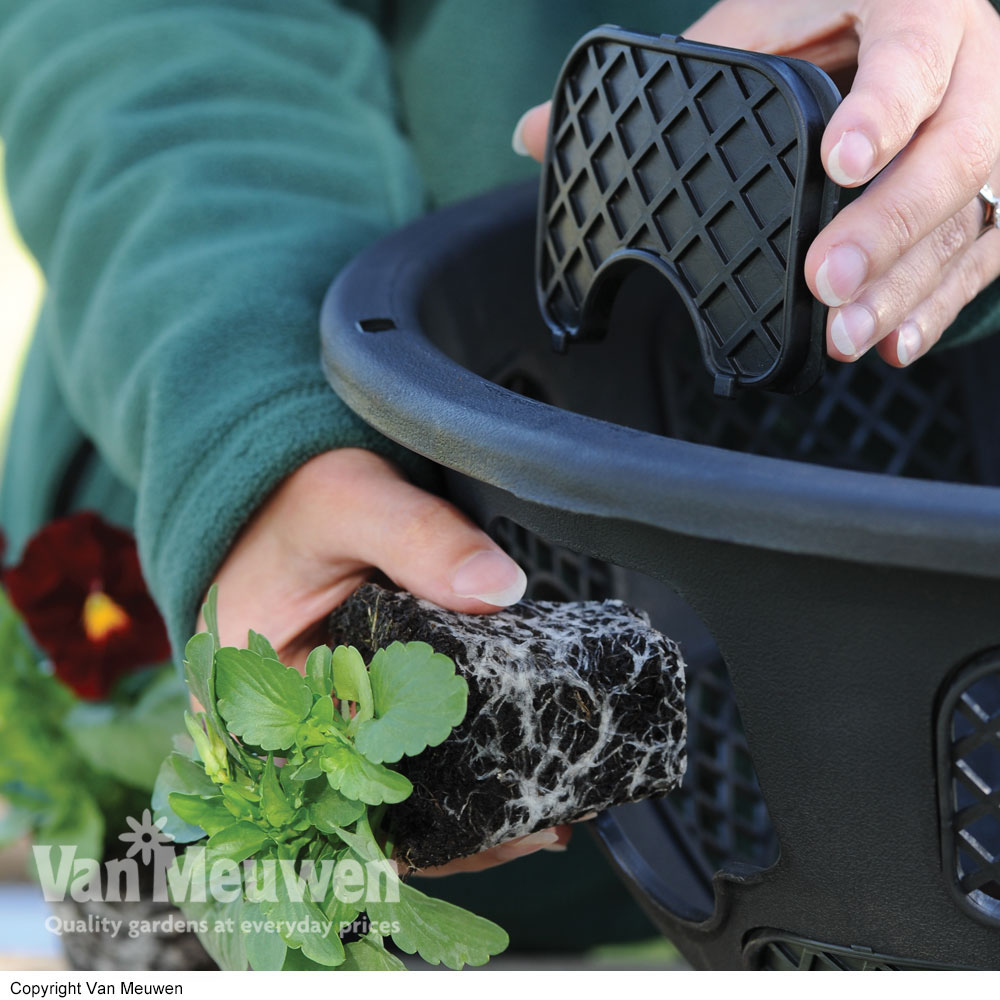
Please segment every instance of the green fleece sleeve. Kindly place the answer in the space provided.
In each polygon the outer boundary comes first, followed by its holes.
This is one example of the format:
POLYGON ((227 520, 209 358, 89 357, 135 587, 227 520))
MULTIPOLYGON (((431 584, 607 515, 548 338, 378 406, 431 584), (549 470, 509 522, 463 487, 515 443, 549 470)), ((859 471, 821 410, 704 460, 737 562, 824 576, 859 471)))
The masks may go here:
POLYGON ((145 573, 178 650, 190 631, 201 595, 236 533, 270 490, 307 458, 344 444, 365 446, 407 462, 405 455, 354 417, 326 386, 318 362, 317 311, 326 286, 341 266, 367 244, 420 212, 422 199, 419 173, 394 121, 391 76, 379 38, 368 21, 326 0, 0 0, 0 131, 7 145, 6 179, 17 226, 45 273, 49 288, 38 331, 69 409, 109 465, 137 494, 136 530, 145 573))

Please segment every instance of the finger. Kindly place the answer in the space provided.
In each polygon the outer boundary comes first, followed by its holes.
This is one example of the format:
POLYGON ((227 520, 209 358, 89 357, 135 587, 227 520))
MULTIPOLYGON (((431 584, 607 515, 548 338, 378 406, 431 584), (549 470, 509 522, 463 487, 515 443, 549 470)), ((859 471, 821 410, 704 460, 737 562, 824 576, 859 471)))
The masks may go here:
POLYGON ((857 51, 857 41, 853 31, 854 20, 841 0, 826 0, 804 4, 799 0, 773 0, 768 5, 767 16, 761 16, 760 0, 725 0, 712 7, 682 34, 686 39, 742 49, 780 54, 800 54, 805 50, 819 50, 833 42, 837 44, 836 63, 843 63, 845 58, 841 53, 841 40, 847 47, 846 51, 853 57, 857 51))
POLYGON ((858 68, 853 87, 830 120, 822 145, 822 155, 831 179, 845 188, 867 181, 890 162, 908 143, 920 125, 939 108, 946 94, 963 37, 964 21, 951 6, 934 0, 922 2, 860 4, 858 68))
POLYGON ((515 153, 522 156, 530 156, 540 162, 544 160, 551 107, 551 100, 526 111, 516 124, 512 138, 512 147, 515 153))
POLYGON ((468 857, 456 859, 444 865, 415 871, 422 877, 441 877, 454 874, 479 872, 529 855, 541 850, 556 851, 565 850, 571 835, 571 828, 567 826, 556 826, 518 838, 468 857))
POLYGON ((994 231, 980 239, 945 271, 935 292, 912 311, 897 330, 879 345, 879 354, 886 361, 897 366, 904 366, 911 363, 933 347, 967 304, 997 279, 1000 274, 1000 232, 994 231))
POLYGON ((516 603, 523 597, 528 582, 523 570, 481 530, 451 504, 396 477, 374 478, 358 483, 348 507, 339 513, 340 528, 363 560, 379 568, 399 586, 442 607, 463 612, 485 612, 516 603))
POLYGON ((949 94, 933 118, 922 127, 918 136, 856 201, 844 208, 817 239, 807 255, 806 276, 817 298, 835 308, 854 299, 865 284, 883 275, 906 252, 972 202, 1000 155, 1000 134, 986 124, 992 120, 991 107, 1000 106, 1000 85, 982 78, 982 51, 962 62, 963 69, 956 69, 949 94))
POLYGON ((885 276, 865 287, 855 301, 830 314, 828 322, 828 351, 837 360, 854 360, 895 331, 907 317, 914 306, 932 295, 940 283, 942 273, 975 242, 982 224, 983 207, 977 198, 902 257, 885 276))

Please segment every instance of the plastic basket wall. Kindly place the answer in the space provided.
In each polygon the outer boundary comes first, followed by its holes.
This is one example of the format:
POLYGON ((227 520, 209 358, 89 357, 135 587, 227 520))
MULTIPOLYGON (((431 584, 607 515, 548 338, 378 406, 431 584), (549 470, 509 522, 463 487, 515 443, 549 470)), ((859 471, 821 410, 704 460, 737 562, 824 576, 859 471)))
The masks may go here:
POLYGON ((971 482, 980 481, 972 437, 968 432, 960 376, 953 365, 932 355, 909 371, 888 367, 874 354, 854 364, 832 366, 820 391, 792 398, 750 392, 731 402, 717 399, 700 373, 701 360, 685 340, 673 354, 676 363, 674 392, 669 395, 670 415, 676 437, 729 449, 858 470, 946 481, 971 482))
MULTIPOLYGON (((954 482, 997 482, 995 453, 973 429, 983 403, 974 373, 987 385, 997 348, 981 347, 972 357, 946 353, 929 356, 908 371, 891 368, 873 354, 853 365, 832 365, 819 389, 799 397, 750 392, 728 401, 715 397, 693 337, 676 336, 663 347, 659 370, 663 385, 662 420, 671 435, 698 444, 867 472, 954 482)), ((755 774, 725 664, 716 648, 699 644, 694 657, 688 649, 689 766, 682 788, 652 806, 669 822, 679 825, 704 879, 734 864, 764 870, 777 859, 779 848, 755 774)), ((953 867, 959 891, 983 914, 1000 914, 1000 668, 962 691, 954 707, 950 806, 942 820, 954 836, 953 867)), ((526 569, 531 597, 586 601, 624 596, 621 569, 555 546, 509 521, 499 521, 492 528, 496 538, 526 569)), ((904 961, 777 937, 757 945, 747 960, 753 967, 780 969, 883 969, 907 967, 904 961)), ((496 380, 506 388, 543 401, 550 401, 543 374, 513 365, 496 380)), ((660 625, 685 643, 669 623, 660 625)))
MULTIPOLYGON (((687 663, 688 767, 681 788, 654 805, 668 820, 681 825, 707 885, 713 873, 732 861, 764 869, 777 859, 777 843, 756 778, 727 671, 716 649, 699 644, 694 651, 679 637, 687 663)), ((542 600, 602 600, 625 597, 623 570, 551 544, 509 520, 500 518, 490 529, 497 542, 520 563, 528 577, 527 597, 542 600)), ((653 622, 676 637, 677 633, 668 622, 653 622)))
POLYGON ((995 967, 1000 958, 1000 917, 997 913, 997 661, 979 664, 985 650, 1000 650, 1000 529, 994 492, 948 485, 1000 482, 1000 345, 995 342, 934 354, 899 372, 875 358, 831 368, 818 388, 797 399, 749 392, 731 403, 714 399, 688 313, 661 275, 636 269, 620 288, 606 337, 558 356, 548 351, 533 292, 531 245, 537 193, 526 187, 447 208, 368 251, 337 281, 325 305, 324 354, 334 388, 368 423, 443 466, 446 493, 524 563, 534 597, 625 599, 681 644, 689 664, 689 774, 680 793, 666 800, 621 807, 594 820, 606 850, 650 915, 696 967, 879 968, 948 965, 995 967), (811 463, 877 475, 832 475, 811 463), (496 386, 551 404, 532 407, 496 386), (792 461, 754 461, 720 448, 792 461))

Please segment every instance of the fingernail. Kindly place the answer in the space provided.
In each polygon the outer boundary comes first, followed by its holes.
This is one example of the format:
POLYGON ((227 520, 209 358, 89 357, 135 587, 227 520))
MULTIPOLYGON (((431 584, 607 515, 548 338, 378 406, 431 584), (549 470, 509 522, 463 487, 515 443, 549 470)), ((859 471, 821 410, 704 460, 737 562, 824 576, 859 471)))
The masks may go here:
POLYGON ((484 550, 474 554, 459 567, 452 578, 452 589, 457 597, 473 598, 498 607, 506 607, 516 603, 524 596, 528 580, 523 570, 507 555, 497 550, 484 550))
POLYGON ((876 151, 873 143, 862 131, 850 130, 844 133, 831 151, 828 158, 828 173, 832 180, 843 188, 853 186, 863 181, 873 169, 876 159, 876 151))
POLYGON ((557 842, 541 848, 545 851, 555 853, 562 853, 567 851, 568 847, 568 843, 557 842))
POLYGON ((517 155, 526 157, 530 154, 524 142, 523 135, 526 121, 529 115, 534 109, 533 108, 525 112, 518 121, 513 132, 511 145, 513 150, 517 155))
POLYGON ((922 335, 918 326, 913 321, 907 321, 900 325, 897 334, 897 356, 900 364, 905 366, 911 363, 918 355, 922 346, 922 335))
POLYGON ((833 248, 827 254, 816 275, 816 284, 820 299, 829 307, 838 307, 851 300, 866 279, 868 267, 867 260, 863 252, 854 245, 845 244, 833 248))
POLYGON ((531 853, 539 849, 546 849, 557 843, 559 839, 558 834, 551 830, 542 830, 510 842, 504 846, 515 850, 519 853, 531 853))
POLYGON ((834 345, 841 354, 850 358, 856 357, 869 347, 875 335, 876 327, 874 316, 865 306, 854 304, 844 308, 835 317, 831 327, 831 335, 834 345))

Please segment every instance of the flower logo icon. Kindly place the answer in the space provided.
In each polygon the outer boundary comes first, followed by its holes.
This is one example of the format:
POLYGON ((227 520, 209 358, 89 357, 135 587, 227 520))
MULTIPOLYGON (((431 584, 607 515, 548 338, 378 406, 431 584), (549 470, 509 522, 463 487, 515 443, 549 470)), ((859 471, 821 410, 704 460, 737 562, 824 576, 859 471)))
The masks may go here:
POLYGON ((129 858, 141 853, 141 861, 144 865, 148 865, 154 853, 164 847, 171 844, 174 839, 172 835, 163 833, 162 828, 167 821, 167 817, 161 817, 154 822, 149 809, 143 809, 141 823, 132 817, 125 818, 132 831, 120 834, 118 839, 123 842, 131 844, 125 856, 129 858))

